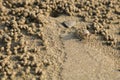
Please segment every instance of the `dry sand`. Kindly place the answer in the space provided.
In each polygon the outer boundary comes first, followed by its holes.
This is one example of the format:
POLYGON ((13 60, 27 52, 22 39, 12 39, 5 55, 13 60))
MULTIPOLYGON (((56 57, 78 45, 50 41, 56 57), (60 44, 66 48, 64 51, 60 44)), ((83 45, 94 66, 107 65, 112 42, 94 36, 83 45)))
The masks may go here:
POLYGON ((119 52, 120 50, 120 0, 69 0, 71 1, 65 0, 0 0, 0 80, 120 80, 120 56, 119 52))
POLYGON ((79 42, 75 40, 68 40, 70 41, 65 41, 66 54, 67 52, 68 54, 67 59, 63 66, 63 73, 62 71, 63 80, 118 80, 120 79, 120 75, 118 71, 116 70, 114 60, 110 57, 107 55, 105 55, 112 52, 112 50, 110 50, 106 51, 108 52, 104 51, 109 48, 106 48, 100 45, 100 43, 95 41, 91 43, 92 42, 87 43, 81 42, 79 42), (95 43, 97 44, 94 44, 95 43))

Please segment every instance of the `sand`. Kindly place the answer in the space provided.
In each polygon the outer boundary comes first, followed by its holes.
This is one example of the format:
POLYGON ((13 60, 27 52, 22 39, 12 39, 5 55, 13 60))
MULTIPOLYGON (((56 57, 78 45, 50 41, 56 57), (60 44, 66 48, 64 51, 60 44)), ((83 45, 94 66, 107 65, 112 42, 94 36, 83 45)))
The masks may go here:
POLYGON ((63 80, 119 80, 120 78, 119 72, 116 69, 115 64, 113 60, 113 59, 106 55, 109 51, 110 54, 112 51, 113 50, 110 50, 106 52, 104 48, 106 47, 102 47, 99 42, 96 42, 96 44, 94 47, 95 40, 94 43, 92 43, 91 44, 94 44, 91 46, 90 43, 89 41, 89 43, 79 42, 75 40, 68 40, 70 41, 65 41, 66 54, 67 52, 68 54, 67 59, 65 63, 63 65, 63 70, 62 72, 63 80), (95 47, 98 46, 100 47, 95 47))
POLYGON ((120 80, 120 62, 119 64, 120 58, 120 53, 119 55, 120 47, 120 0, 89 0, 91 1, 85 0, 69 0, 71 1, 63 0, 0 0, 0 80, 120 80))

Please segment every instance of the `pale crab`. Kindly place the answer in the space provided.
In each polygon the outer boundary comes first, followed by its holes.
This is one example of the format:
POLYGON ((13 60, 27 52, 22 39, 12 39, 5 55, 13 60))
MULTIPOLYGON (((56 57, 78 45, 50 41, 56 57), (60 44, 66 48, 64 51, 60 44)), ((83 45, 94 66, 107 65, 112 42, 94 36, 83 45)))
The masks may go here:
POLYGON ((77 37, 81 40, 82 40, 85 39, 83 40, 90 39, 91 34, 89 30, 85 29, 76 29, 76 32, 75 33, 77 37))

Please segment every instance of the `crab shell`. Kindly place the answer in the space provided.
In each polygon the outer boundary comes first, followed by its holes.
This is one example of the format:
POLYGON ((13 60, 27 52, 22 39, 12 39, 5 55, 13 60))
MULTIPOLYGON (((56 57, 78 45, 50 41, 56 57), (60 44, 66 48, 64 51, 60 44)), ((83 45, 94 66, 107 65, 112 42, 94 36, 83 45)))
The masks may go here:
POLYGON ((78 30, 77 34, 80 39, 86 39, 90 37, 90 32, 88 30, 84 29, 82 30, 78 30))
POLYGON ((87 37, 90 36, 90 32, 88 30, 84 29, 82 34, 84 34, 82 35, 87 37))

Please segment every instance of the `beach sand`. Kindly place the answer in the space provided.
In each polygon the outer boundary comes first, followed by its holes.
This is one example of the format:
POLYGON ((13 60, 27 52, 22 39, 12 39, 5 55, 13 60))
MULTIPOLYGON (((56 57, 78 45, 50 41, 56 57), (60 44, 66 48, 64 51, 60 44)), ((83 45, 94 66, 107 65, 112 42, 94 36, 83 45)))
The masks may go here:
POLYGON ((120 0, 69 0, 71 1, 65 0, 0 0, 0 80, 120 80, 120 22, 120 0))

